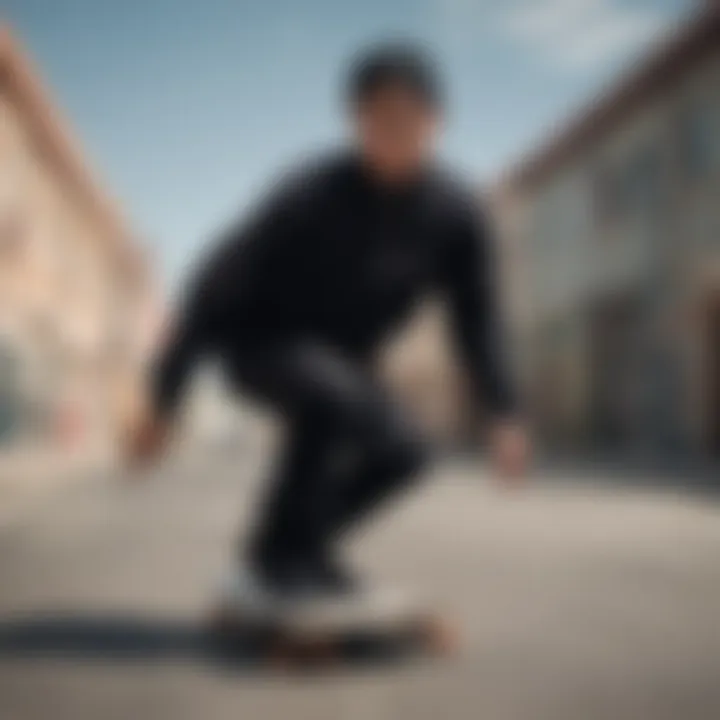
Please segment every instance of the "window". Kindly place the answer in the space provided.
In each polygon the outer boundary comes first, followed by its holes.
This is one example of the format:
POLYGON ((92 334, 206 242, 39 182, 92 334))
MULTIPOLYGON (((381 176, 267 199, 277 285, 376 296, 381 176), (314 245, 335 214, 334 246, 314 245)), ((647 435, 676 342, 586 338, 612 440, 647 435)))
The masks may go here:
POLYGON ((595 172, 594 191, 595 217, 598 223, 609 224, 633 217, 645 216, 659 212, 662 206, 665 186, 665 164, 658 145, 645 145, 622 162, 603 166, 595 172))
POLYGON ((5 261, 16 257, 22 248, 22 243, 25 227, 21 210, 22 206, 17 185, 17 176, 12 165, 7 165, 0 176, 0 257, 5 261))
POLYGON ((18 368, 16 356, 12 353, 11 348, 0 340, 0 443, 11 438, 17 428, 19 417, 18 378, 18 368))
POLYGON ((10 211, 3 213, 0 217, 0 259, 5 261, 12 260, 18 257, 23 248, 24 225, 18 211, 10 211))
POLYGON ((663 179, 663 164, 660 154, 654 145, 643 149, 632 158, 625 169, 624 186, 623 190, 627 207, 630 212, 652 212, 657 210, 662 199, 663 179))
POLYGON ((689 179, 697 179, 705 177, 720 168, 720 108, 708 100, 698 102, 686 109, 680 119, 679 128, 679 161, 684 176, 689 179))

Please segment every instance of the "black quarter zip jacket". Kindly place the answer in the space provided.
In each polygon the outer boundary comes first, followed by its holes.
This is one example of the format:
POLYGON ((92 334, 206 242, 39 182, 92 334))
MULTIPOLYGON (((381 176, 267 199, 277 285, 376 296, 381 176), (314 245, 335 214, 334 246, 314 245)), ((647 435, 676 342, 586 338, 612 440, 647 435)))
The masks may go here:
POLYGON ((495 415, 507 415, 515 410, 515 400, 503 351, 495 281, 497 273, 490 231, 477 197, 439 169, 429 169, 413 183, 399 189, 379 186, 356 157, 348 153, 308 164, 276 186, 245 222, 231 229, 211 253, 187 289, 172 338, 159 360, 155 385, 155 402, 161 413, 172 413, 181 397, 187 379, 199 357, 209 354, 230 357, 258 341, 298 337, 324 342, 351 356, 367 358, 410 314, 414 306, 429 294, 438 293, 448 301, 457 346, 486 410, 495 415))

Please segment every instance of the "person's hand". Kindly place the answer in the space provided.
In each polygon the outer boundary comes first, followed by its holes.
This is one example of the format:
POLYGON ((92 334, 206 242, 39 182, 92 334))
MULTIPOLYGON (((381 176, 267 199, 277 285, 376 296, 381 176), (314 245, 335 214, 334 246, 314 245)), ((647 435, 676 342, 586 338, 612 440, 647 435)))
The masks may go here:
POLYGON ((130 430, 126 445, 126 458, 131 468, 139 469, 148 467, 160 459, 164 453, 170 437, 170 429, 168 423, 150 411, 143 411, 136 420, 130 430))
POLYGON ((514 421, 500 421, 491 430, 491 449, 493 468, 502 482, 510 486, 517 486, 523 481, 527 474, 530 458, 530 444, 527 432, 521 423, 514 421))

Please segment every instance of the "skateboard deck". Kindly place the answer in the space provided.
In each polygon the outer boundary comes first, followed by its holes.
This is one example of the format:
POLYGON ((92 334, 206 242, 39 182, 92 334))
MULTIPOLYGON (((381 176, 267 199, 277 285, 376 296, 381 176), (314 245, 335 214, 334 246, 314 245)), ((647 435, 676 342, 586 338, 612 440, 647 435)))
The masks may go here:
POLYGON ((245 657, 287 668, 309 666, 329 666, 346 663, 356 663, 400 660, 412 656, 450 657, 458 648, 457 635, 450 623, 437 613, 416 608, 379 607, 363 613, 341 609, 334 613, 328 611, 300 613, 285 617, 269 617, 245 616, 235 608, 219 607, 211 616, 211 632, 227 653, 239 652, 245 657))

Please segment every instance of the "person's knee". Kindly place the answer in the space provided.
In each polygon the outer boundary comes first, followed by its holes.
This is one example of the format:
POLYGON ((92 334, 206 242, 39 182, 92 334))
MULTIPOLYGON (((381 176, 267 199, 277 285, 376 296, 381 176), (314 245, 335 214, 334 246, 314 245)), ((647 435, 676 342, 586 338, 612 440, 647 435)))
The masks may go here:
POLYGON ((420 474, 426 467, 430 458, 428 447, 422 438, 412 433, 403 432, 389 434, 377 450, 376 462, 398 479, 410 479, 420 474))

